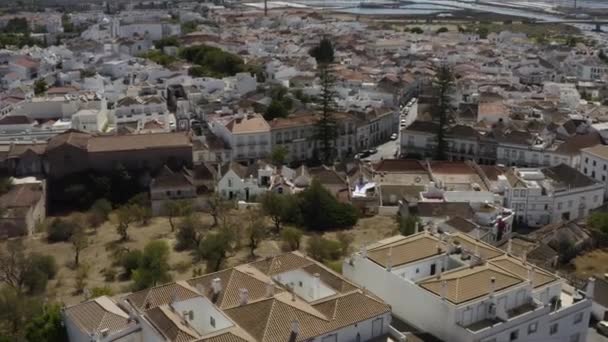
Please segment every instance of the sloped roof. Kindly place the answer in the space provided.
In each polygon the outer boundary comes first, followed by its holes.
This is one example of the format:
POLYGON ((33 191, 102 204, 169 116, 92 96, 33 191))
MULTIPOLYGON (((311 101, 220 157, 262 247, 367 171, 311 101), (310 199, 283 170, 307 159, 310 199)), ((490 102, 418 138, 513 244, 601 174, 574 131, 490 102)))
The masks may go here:
POLYGON ((87 148, 89 152, 104 152, 127 151, 166 148, 191 147, 191 143, 190 138, 186 134, 178 132, 172 132, 170 133, 162 133, 142 134, 110 136, 99 136, 91 137, 88 141, 87 148))
POLYGON ((591 186, 597 184, 597 182, 591 178, 587 176, 575 169, 565 164, 560 164, 555 166, 541 169, 541 171, 545 176, 562 185, 571 188, 575 188, 591 186))
POLYGON ((455 304, 459 304, 473 300, 480 297, 487 296, 490 292, 490 280, 495 278, 495 291, 499 291, 524 282, 524 280, 495 266, 486 265, 452 272, 443 273, 440 278, 434 277, 419 283, 420 286, 437 295, 441 295, 442 291, 442 282, 446 282, 445 298, 455 304))
POLYGON ((31 124, 35 122, 36 121, 26 115, 7 115, 1 118, 0 119, 0 126, 3 125, 18 125, 31 124))
POLYGON ((38 203, 43 195, 42 185, 37 183, 28 183, 26 184, 18 184, 14 185, 8 192, 0 196, 0 208, 19 208, 30 207, 38 203))
POLYGON ((177 300, 184 300, 201 296, 196 291, 177 282, 175 283, 169 283, 135 292, 125 297, 134 306, 142 310, 147 310, 163 305, 171 303, 173 297, 177 300))
POLYGON ((110 333, 121 331, 136 323, 128 321, 128 315, 119 308, 107 297, 103 296, 71 307, 66 308, 65 313, 68 316, 84 331, 90 334, 99 332, 104 329, 109 329, 110 333))
POLYGON ((387 267, 390 261, 392 267, 399 266, 440 254, 444 252, 443 246, 438 249, 438 240, 434 238, 421 233, 416 235, 411 236, 393 243, 384 245, 380 247, 368 250, 368 258, 383 267, 387 267))
POLYGON ((75 147, 80 149, 87 150, 87 145, 92 136, 87 133, 75 130, 69 130, 65 132, 57 135, 48 140, 47 150, 51 151, 61 146, 67 145, 75 147))

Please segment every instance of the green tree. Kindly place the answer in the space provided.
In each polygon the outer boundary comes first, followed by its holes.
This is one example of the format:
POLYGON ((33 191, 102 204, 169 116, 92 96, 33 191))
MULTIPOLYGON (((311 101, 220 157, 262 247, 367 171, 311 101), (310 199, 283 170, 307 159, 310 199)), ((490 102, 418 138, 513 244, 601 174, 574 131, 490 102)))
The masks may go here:
POLYGON ((76 271, 75 284, 75 293, 78 294, 82 294, 88 283, 88 279, 90 268, 90 266, 86 264, 80 264, 77 269, 76 271))
POLYGON ((410 29, 410 32, 414 34, 421 34, 425 32, 419 27, 414 27, 410 29))
POLYGON ((317 140, 320 145, 320 151, 322 155, 322 161, 327 165, 331 164, 334 154, 335 139, 337 138, 337 123, 333 115, 334 101, 336 94, 334 90, 335 78, 331 67, 326 64, 322 64, 319 69, 319 76, 321 84, 321 92, 317 100, 317 103, 320 108, 320 114, 316 126, 317 140))
POLYGON ((413 215, 409 215, 404 217, 397 214, 396 219, 398 225, 399 233, 404 236, 408 236, 414 234, 416 231, 417 226, 420 227, 421 222, 419 218, 413 215))
POLYGON ((13 182, 12 178, 8 177, 0 177, 0 195, 7 193, 13 188, 13 182))
POLYGON ((137 218, 136 214, 133 209, 134 209, 134 205, 125 205, 116 210, 116 224, 117 232, 121 237, 121 241, 127 241, 129 237, 128 236, 128 229, 130 224, 134 222, 137 218))
POLYGON ((318 180, 313 180, 310 186, 300 194, 299 206, 303 225, 309 230, 325 230, 330 229, 352 227, 357 223, 358 219, 357 209, 350 204, 345 203, 341 203, 326 189, 322 186, 318 180))
POLYGON ((8 342, 19 341, 26 341, 25 336, 26 332, 24 328, 35 317, 42 311, 42 303, 39 297, 28 296, 11 287, 5 286, 0 286, 0 342, 3 339, 8 342))
POLYGON ((52 243, 55 242, 62 242, 69 241, 73 233, 77 228, 78 224, 73 220, 71 219, 55 218, 50 223, 47 228, 47 241, 52 243))
POLYGON ((268 121, 270 121, 276 118, 284 118, 288 116, 288 112, 286 108, 284 107, 282 102, 278 100, 272 100, 270 104, 264 113, 264 118, 268 121))
POLYGON ((148 225, 149 221, 152 217, 152 211, 150 207, 148 206, 144 206, 136 204, 134 204, 130 206, 134 220, 135 221, 139 222, 140 225, 144 226, 148 225))
POLYGON ((57 270, 55 259, 51 256, 47 256, 35 253, 26 256, 24 252, 24 247, 21 240, 12 240, 7 243, 6 250, 0 250, 0 281, 20 293, 26 293, 31 295, 41 293, 45 290, 48 279, 54 278, 57 270))
POLYGON ((256 210, 252 210, 248 216, 248 222, 246 230, 246 236, 248 241, 248 245, 250 252, 251 257, 255 257, 255 251, 258 247, 260 243, 267 235, 267 229, 265 224, 263 218, 262 214, 256 210))
POLYGON ((477 34, 478 34, 480 39, 487 39, 489 33, 489 29, 485 26, 482 26, 477 29, 477 34))
POLYGON ((181 33, 184 34, 188 34, 197 31, 199 23, 198 21, 188 21, 181 24, 181 33))
POLYGON ((261 196, 261 206, 263 214, 269 216, 273 222, 275 227, 275 233, 280 233, 283 222, 287 219, 290 212, 290 206, 292 205, 293 201, 292 195, 284 194, 277 194, 271 191, 270 191, 261 196))
POLYGON ((79 266, 79 260, 80 254, 84 249, 88 247, 89 244, 87 235, 82 226, 78 226, 73 233, 70 239, 74 253, 74 266, 77 267, 79 266))
POLYGON ((302 231, 296 228, 292 227, 286 227, 281 233, 281 237, 283 241, 286 250, 291 251, 299 250, 301 241, 303 235, 302 231))
POLYGON ((107 221, 112 210, 112 205, 107 199, 103 198, 95 201, 89 210, 88 223, 93 227, 97 227, 106 221, 107 221))
POLYGON ((91 290, 91 298, 95 298, 103 296, 111 296, 114 294, 113 293, 112 289, 108 286, 104 286, 102 287, 93 287, 91 290))
POLYGON ((193 211, 193 203, 188 200, 174 200, 170 201, 166 201, 163 205, 163 211, 168 217, 172 233, 175 229, 175 223, 174 221, 176 218, 190 215, 193 211))
POLYGON ((142 260, 143 254, 140 250, 133 250, 125 253, 121 255, 120 260, 120 264, 124 270, 124 278, 129 279, 132 277, 132 273, 138 268, 142 260))
POLYGON ((24 34, 29 33, 30 30, 28 22, 26 18, 22 17, 15 17, 17 18, 12 18, 7 21, 4 27, 3 31, 6 33, 17 33, 24 34))
POLYGON ((46 81, 44 78, 40 78, 34 82, 34 94, 36 95, 40 95, 46 92, 48 88, 48 86, 46 81))
POLYGON ((207 260, 209 270, 213 272, 219 271, 228 254, 233 250, 234 239, 235 240, 233 231, 231 229, 224 227, 217 232, 213 232, 207 235, 201 242, 199 246, 198 253, 201 258, 207 260))
POLYGON ((310 257, 318 261, 322 262, 336 260, 340 258, 342 254, 342 247, 339 241, 327 239, 317 235, 314 235, 308 240, 307 253, 310 257))
POLYGON ((196 249, 199 244, 201 240, 201 233, 203 225, 201 221, 199 216, 195 214, 191 214, 184 217, 178 225, 178 229, 176 235, 176 240, 177 240, 175 248, 178 250, 196 249))
POLYGON ((228 211, 230 208, 230 204, 222 199, 218 193, 213 193, 207 201, 207 204, 214 221, 213 222, 214 227, 218 225, 220 220, 224 220, 228 211))
POLYGON ((437 29, 436 33, 439 34, 444 33, 449 31, 447 27, 439 27, 441 28, 437 29))
POLYGON ((144 289, 162 283, 169 281, 171 278, 169 273, 170 267, 168 262, 170 251, 167 242, 161 240, 157 240, 148 243, 145 247, 143 253, 139 267, 133 272, 134 288, 136 290, 144 289))
POLYGON ((165 37, 158 40, 154 41, 154 44, 155 48, 162 51, 164 47, 171 46, 178 47, 181 45, 179 39, 175 36, 171 36, 169 37, 165 37))
POLYGON ((332 43, 327 37, 323 37, 320 41, 318 45, 312 48, 309 52, 310 55, 315 58, 318 64, 323 64, 332 63, 334 60, 334 49, 332 43))
POLYGON ((344 256, 348 255, 349 251, 350 251, 350 247, 354 239, 353 235, 343 231, 340 231, 336 233, 336 238, 337 240, 340 244, 341 250, 341 254, 344 256))
POLYGON ((285 164, 287 156, 289 152, 289 150, 285 147, 280 145, 273 148, 273 149, 271 153, 271 159, 274 165, 276 166, 280 166, 285 164))
POLYGON ((449 116, 450 106, 450 93, 453 87, 454 79, 453 73, 451 67, 445 64, 441 64, 437 69, 433 85, 436 91, 438 97, 437 112, 439 119, 439 126, 437 134, 436 159, 439 160, 445 160, 445 153, 447 149, 447 143, 445 139, 449 116))
POLYGON ((45 305, 43 310, 29 320, 25 327, 25 335, 27 341, 52 342, 57 342, 68 341, 67 337, 67 333, 62 321, 61 306, 56 304, 52 304, 50 305, 45 305))

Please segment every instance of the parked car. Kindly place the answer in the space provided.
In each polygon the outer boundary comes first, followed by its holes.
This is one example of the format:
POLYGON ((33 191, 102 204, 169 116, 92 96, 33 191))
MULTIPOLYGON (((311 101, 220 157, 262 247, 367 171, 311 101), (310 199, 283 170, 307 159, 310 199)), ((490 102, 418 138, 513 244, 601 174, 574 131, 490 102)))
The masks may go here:
POLYGON ((365 151, 358 153, 355 157, 355 159, 362 159, 367 157, 370 156, 371 152, 370 154, 369 151, 365 151))
POLYGON ((390 136, 390 140, 397 140, 397 136, 398 137, 396 133, 394 133, 390 136))
POLYGON ((597 323, 596 327, 597 331, 603 335, 608 336, 608 321, 601 321, 597 323))
POLYGON ((376 148, 371 148, 373 149, 370 149, 367 151, 369 154, 370 155, 376 154, 378 151, 376 148))

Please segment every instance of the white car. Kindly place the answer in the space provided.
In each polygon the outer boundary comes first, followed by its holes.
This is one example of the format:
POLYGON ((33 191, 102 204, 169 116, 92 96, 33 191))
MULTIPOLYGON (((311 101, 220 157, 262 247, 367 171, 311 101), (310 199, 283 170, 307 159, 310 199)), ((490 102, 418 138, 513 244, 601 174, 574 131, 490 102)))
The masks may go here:
POLYGON ((394 133, 390 136, 390 140, 397 140, 397 135, 398 134, 394 133))
POLYGON ((608 321, 599 321, 596 326, 596 330, 603 335, 608 336, 608 321))

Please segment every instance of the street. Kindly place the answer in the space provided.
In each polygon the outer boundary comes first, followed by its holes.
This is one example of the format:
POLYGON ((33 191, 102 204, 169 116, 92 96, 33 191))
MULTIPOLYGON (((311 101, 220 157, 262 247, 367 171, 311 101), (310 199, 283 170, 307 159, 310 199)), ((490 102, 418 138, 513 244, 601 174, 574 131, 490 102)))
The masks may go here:
POLYGON ((588 330, 587 341, 588 342, 608 342, 608 337, 605 336, 598 333, 595 328, 590 327, 588 330))
POLYGON ((409 110, 404 112, 400 114, 399 121, 398 126, 399 124, 397 139, 388 141, 381 145, 377 146, 378 152, 364 159, 364 160, 368 160, 374 163, 380 160, 385 159, 394 159, 398 154, 401 138, 401 129, 408 126, 417 119, 418 104, 416 100, 412 105, 409 110), (402 123, 401 123, 404 119, 403 126, 401 128, 402 123))

